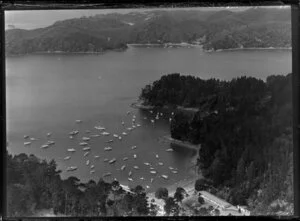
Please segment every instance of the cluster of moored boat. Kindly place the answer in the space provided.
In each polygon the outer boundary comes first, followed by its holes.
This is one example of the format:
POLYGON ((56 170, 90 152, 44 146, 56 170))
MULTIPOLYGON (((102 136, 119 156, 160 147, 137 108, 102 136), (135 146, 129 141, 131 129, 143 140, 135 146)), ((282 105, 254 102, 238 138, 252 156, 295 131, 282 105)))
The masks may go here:
MULTIPOLYGON (((117 133, 112 134, 106 131, 106 128, 98 125, 94 127, 96 130, 100 131, 99 134, 93 134, 89 136, 86 135, 81 138, 82 141, 79 144, 84 152, 83 157, 89 156, 91 148, 89 145, 89 141, 93 138, 104 136, 108 136, 112 135, 113 138, 120 140, 124 137, 129 135, 129 132, 142 125, 136 122, 136 116, 132 114, 132 122, 131 126, 126 128, 127 129, 120 134, 115 134, 117 133)), ((27 146, 38 139, 25 135, 24 138, 26 141, 23 145, 27 146)), ((157 172, 151 163, 147 162, 144 162, 145 166, 149 166, 149 174, 157 174, 157 172)), ((95 165, 91 164, 91 162, 88 158, 85 165, 90 167, 90 174, 95 173, 95 165)), ((49 140, 40 147, 44 149, 49 147, 55 144, 55 141, 49 140)), ((69 133, 69 138, 72 139, 79 134, 79 130, 74 130, 69 133)), ((164 115, 158 112, 155 117, 155 119, 150 119, 150 121, 153 125, 155 122, 155 120, 160 120, 158 119, 164 115)), ((110 159, 105 158, 104 161, 110 164, 113 164, 118 160, 115 158, 110 159)), ((134 181, 132 177, 133 172, 130 170, 128 174, 128 180, 132 182, 134 181)), ((66 169, 68 171, 74 171, 78 169, 77 166, 71 166, 66 169)), ((68 148, 66 152, 72 153, 76 152, 76 148, 68 148)), ((111 151, 114 149, 110 146, 104 147, 104 151, 111 151)), ((177 174, 178 170, 172 167, 169 167, 172 173, 177 174)), ((112 172, 103 173, 103 177, 107 177, 112 175, 112 172)), ((164 179, 168 179, 168 175, 162 174, 159 176, 164 179)), ((120 170, 123 171, 127 168, 125 164, 121 166, 120 170)), ((111 139, 104 142, 108 143, 113 143, 115 139, 111 139)), ((63 158, 66 161, 71 159, 70 155, 63 158)), ((129 147, 133 150, 138 149, 136 145, 129 147)), ((161 162, 157 162, 158 167, 165 165, 161 162)), ((50 132, 45 135, 49 138, 53 135, 50 132)), ((137 170, 141 169, 136 164, 133 169, 137 170)), ((170 148, 165 150, 168 152, 172 152, 174 150, 170 148)), ((134 159, 137 159, 137 155, 136 153, 132 155, 134 159)), ((124 156, 123 161, 127 161, 129 158, 124 156)), ((92 132, 86 129, 86 134, 90 134, 92 132)), ((82 123, 82 120, 76 120, 76 123, 82 123)), ((96 155, 93 157, 96 159, 100 158, 100 156, 96 155)), ((125 127, 125 122, 123 121, 120 123, 125 127)), ((159 155, 157 154, 154 156, 159 160, 159 155)), ((145 180, 144 176, 139 178, 142 180, 145 180)), ((128 110, 127 115, 129 115, 132 113, 128 110)), ((154 180, 154 178, 151 178, 151 184, 154 180)), ((147 121, 147 116, 143 118, 147 121)), ((152 110, 148 111, 153 114, 152 110)), ((173 119, 169 118, 169 122, 173 119)), ((174 114, 172 111, 172 117, 174 114)), ((146 186, 148 188, 150 187, 146 186)))

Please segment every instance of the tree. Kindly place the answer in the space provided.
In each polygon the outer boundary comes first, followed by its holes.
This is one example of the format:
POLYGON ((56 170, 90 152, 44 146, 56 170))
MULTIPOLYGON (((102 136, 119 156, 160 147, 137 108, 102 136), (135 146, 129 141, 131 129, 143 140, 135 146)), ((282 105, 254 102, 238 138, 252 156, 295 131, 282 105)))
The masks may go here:
POLYGON ((181 187, 179 187, 175 190, 177 191, 174 193, 174 198, 176 201, 181 203, 184 197, 184 195, 183 194, 187 192, 181 187))
POLYGON ((168 190, 165 188, 160 187, 160 188, 157 189, 155 193, 155 197, 158 199, 164 199, 168 198, 168 190))
POLYGON ((219 209, 215 209, 214 212, 214 213, 216 216, 220 216, 220 210, 219 209))
POLYGON ((206 189, 207 187, 207 183, 205 179, 201 178, 197 180, 196 179, 195 186, 195 190, 197 191, 201 191, 206 189))
POLYGON ((201 196, 199 196, 198 199, 199 204, 203 205, 205 202, 203 197, 201 196))
POLYGON ((175 216, 179 214, 179 207, 177 203, 176 205, 174 198, 172 197, 168 197, 165 201, 164 209, 167 215, 175 215, 175 216))

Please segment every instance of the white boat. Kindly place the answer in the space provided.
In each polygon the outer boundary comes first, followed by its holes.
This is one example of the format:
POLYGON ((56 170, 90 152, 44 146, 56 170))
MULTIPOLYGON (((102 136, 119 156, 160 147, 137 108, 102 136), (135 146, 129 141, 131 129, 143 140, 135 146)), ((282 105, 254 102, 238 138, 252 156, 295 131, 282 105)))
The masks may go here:
POLYGON ((71 148, 66 150, 69 152, 73 152, 77 151, 73 148, 71 148))
POLYGON ((128 174, 128 176, 131 176, 132 175, 132 171, 131 170, 128 174))
POLYGON ((102 135, 107 136, 111 133, 106 132, 102 132, 102 135))
POLYGON ((134 166, 133 168, 138 170, 140 168, 138 166, 134 166))
POLYGON ((95 155, 94 158, 96 158, 96 159, 100 157, 101 156, 95 155))
POLYGON ((146 187, 148 190, 150 188, 147 184, 146 187))
POLYGON ((152 123, 156 122, 152 119, 151 122, 152 123))
POLYGON ((105 152, 106 151, 108 151, 112 150, 112 147, 104 147, 105 152))
POLYGON ((105 130, 105 128, 100 126, 95 126, 94 128, 98 130, 105 130))
POLYGON ((174 115, 174 112, 173 112, 170 114, 174 115))
POLYGON ((56 143, 53 141, 47 141, 47 144, 50 145, 54 145, 56 143))
POLYGON ((111 176, 112 174, 108 172, 108 173, 103 174, 103 177, 111 176))
POLYGON ((156 116, 155 119, 158 120, 159 120, 159 116, 156 116))
POLYGON ((67 168, 67 171, 73 171, 77 170, 77 167, 75 166, 71 166, 67 168))
POLYGON ((171 120, 173 119, 169 118, 169 122, 173 121, 171 120))
POLYGON ((129 177, 128 180, 132 182, 133 182, 133 179, 129 177))
POLYGON ((131 148, 132 150, 137 148, 137 146, 132 146, 131 148))
POLYGON ((133 116, 134 120, 136 117, 134 114, 133 116))
POLYGON ((168 179, 168 176, 166 175, 161 175, 162 178, 167 179, 168 179))
POLYGON ((149 111, 152 115, 153 111, 152 110, 149 111))
POLYGON ((91 152, 86 152, 85 151, 84 156, 86 156, 91 152))
POLYGON ((116 158, 114 158, 108 162, 110 163, 111 164, 112 164, 116 162, 116 158))
POLYGON ((133 129, 129 127, 129 128, 126 129, 130 131, 133 129))
POLYGON ((174 150, 170 148, 165 150, 168 152, 173 152, 174 150))
POLYGON ((90 163, 90 161, 88 159, 86 162, 86 165, 89 165, 90 163))
POLYGON ((134 119, 133 117, 132 122, 135 122, 135 118, 134 119))
POLYGON ((126 122, 122 121, 122 125, 126 124, 124 123, 126 122))
POLYGON ((109 161, 106 157, 104 160, 104 162, 108 162, 109 161))
POLYGON ((119 136, 117 134, 113 134, 113 137, 118 138, 119 136))
POLYGON ((137 127, 134 125, 132 125, 132 128, 135 129, 137 127))
POLYGON ((162 166, 164 164, 161 162, 159 162, 158 165, 162 166))
POLYGON ((95 170, 91 170, 90 173, 91 174, 95 173, 95 170))
POLYGON ((100 135, 98 134, 94 134, 96 135, 91 135, 91 137, 100 137, 100 135))
POLYGON ((120 136, 117 138, 120 140, 123 138, 120 136))
POLYGON ((126 136, 128 134, 126 132, 122 132, 122 135, 126 136))
POLYGON ((112 143, 113 141, 114 140, 110 140, 106 141, 106 143, 112 143))
POLYGON ((135 154, 133 156, 135 160, 137 157, 137 155, 135 154))
POLYGON ((50 146, 46 144, 44 145, 42 145, 41 148, 44 148, 42 149, 47 148, 50 146))
POLYGON ((72 156, 67 156, 63 159, 65 160, 69 160, 71 157, 72 156))
POLYGON ((152 177, 150 181, 152 183, 154 179, 152 177))
POLYGON ((157 172, 153 170, 151 170, 150 173, 152 174, 156 174, 157 172))
POLYGON ((37 141, 39 139, 34 138, 30 138, 31 141, 37 141))
POLYGON ((148 166, 151 164, 147 162, 143 163, 148 166))
POLYGON ((163 116, 163 113, 160 113, 160 116, 163 116))
POLYGON ((157 153, 156 156, 157 160, 159 157, 159 155, 157 153))
POLYGON ((88 151, 92 148, 88 147, 85 147, 84 146, 83 151, 88 151))
POLYGON ((91 140, 90 139, 89 137, 82 137, 82 140, 87 141, 91 140))
POLYGON ((73 136, 69 136, 70 139, 73 139, 73 136))
POLYGON ((68 134, 71 135, 76 135, 80 132, 76 130, 74 131, 72 131, 68 134))
POLYGON ((150 166, 150 170, 155 170, 155 168, 151 167, 150 166))
POLYGON ((74 122, 78 123, 82 123, 82 120, 77 120, 74 122))
POLYGON ((53 134, 49 132, 48 134, 47 132, 47 135, 48 137, 52 135, 53 134))
POLYGON ((174 168, 172 167, 167 167, 171 170, 174 170, 174 168))
POLYGON ((122 172, 126 167, 124 164, 121 168, 122 172))
POLYGON ((128 159, 128 157, 124 157, 123 160, 123 161, 127 161, 128 159))
POLYGON ((82 142, 78 144, 81 146, 87 146, 89 144, 86 142, 82 142))
POLYGON ((96 166, 93 165, 91 165, 90 168, 92 169, 96 166))
POLYGON ((138 124, 135 126, 139 127, 142 125, 138 124))
POLYGON ((24 135, 24 139, 28 139, 30 137, 28 135, 24 135))
POLYGON ((177 174, 179 172, 175 170, 170 171, 175 174, 177 174))
POLYGON ((140 177, 141 180, 145 180, 145 178, 144 177, 140 177))

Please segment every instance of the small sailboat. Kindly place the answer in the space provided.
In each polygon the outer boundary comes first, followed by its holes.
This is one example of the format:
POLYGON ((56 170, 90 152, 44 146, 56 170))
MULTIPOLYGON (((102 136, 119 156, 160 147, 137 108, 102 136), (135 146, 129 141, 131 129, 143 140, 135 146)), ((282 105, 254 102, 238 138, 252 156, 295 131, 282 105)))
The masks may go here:
POLYGON ((88 147, 85 147, 84 146, 83 151, 88 151, 92 148, 88 147))
POLYGON ((152 174, 156 174, 157 172, 153 170, 151 170, 150 173, 152 174))
POLYGON ((151 118, 151 123, 155 124, 153 123, 156 122, 152 119, 151 118))
POLYGON ((159 162, 158 165, 163 166, 163 163, 161 162, 159 162))
POLYGON ((89 137, 82 137, 82 140, 87 141, 91 140, 90 139, 89 137))
POLYGON ((167 179, 168 179, 168 176, 166 175, 161 175, 162 178, 167 179))
POLYGON ((146 162, 143 163, 148 166, 150 165, 150 163, 146 162))
POLYGON ((127 115, 128 115, 132 112, 129 111, 127 111, 127 115))
POLYGON ((152 183, 154 180, 152 177, 150 181, 152 183))
POLYGON ((133 156, 135 160, 137 157, 137 155, 135 154, 133 156))
POLYGON ((78 123, 82 123, 82 120, 77 120, 74 122, 78 123))
POLYGON ((30 138, 31 141, 37 141, 38 139, 31 137, 33 138, 30 138))
POLYGON ((160 116, 163 116, 163 113, 160 113, 160 116))
POLYGON ((75 138, 73 136, 69 136, 70 140, 71 139, 75 138))
POLYGON ((148 118, 146 117, 142 118, 146 120, 148 118))
POLYGON ((53 134, 49 132, 48 134, 47 132, 47 137, 49 137, 53 134))
POLYGON ((150 166, 150 170, 155 170, 155 168, 151 167, 150 166))
POLYGON ((24 135, 24 139, 28 139, 30 137, 28 135, 24 135))
POLYGON ((172 120, 172 118, 169 118, 169 122, 173 121, 172 120))
POLYGON ((73 148, 71 148, 66 150, 69 152, 73 152, 77 151, 73 148))
POLYGON ((87 133, 91 133, 91 131, 89 130, 84 131, 87 133))
POLYGON ((135 126, 139 127, 142 125, 138 124, 135 126))
POLYGON ((124 164, 121 168, 122 172, 126 167, 124 164))
POLYGON ((120 140, 122 140, 122 137, 120 136, 117 138, 120 140))
POLYGON ((89 165, 90 163, 90 161, 88 159, 86 162, 86 165, 89 165))
POLYGON ((106 143, 112 143, 113 141, 114 140, 110 140, 106 141, 106 143))
POLYGON ((155 119, 158 120, 159 120, 159 116, 156 116, 155 119))
POLYGON ((131 170, 128 174, 128 176, 131 176, 132 175, 132 171, 131 170))
POLYGON ((47 144, 50 145, 54 145, 56 143, 53 141, 47 141, 47 144))
POLYGON ((88 155, 90 152, 85 152, 84 155, 84 157, 88 155))
POLYGON ((63 159, 65 160, 69 160, 71 157, 72 156, 67 156, 63 159))
POLYGON ((78 144, 81 146, 87 146, 89 144, 86 142, 82 142, 78 144))
POLYGON ((133 129, 130 127, 128 128, 126 129, 130 131, 133 129))
POLYGON ((95 173, 95 170, 91 170, 90 173, 91 174, 95 173))
POLYGON ((91 165, 90 168, 92 169, 96 166, 93 165, 91 165))
POLYGON ((128 134, 126 132, 122 132, 122 135, 126 136, 128 134))
POLYGON ((125 123, 126 122, 122 121, 122 125, 125 125, 125 123))
POLYGON ((135 129, 137 127, 134 125, 132 125, 132 128, 135 129))
POLYGON ((104 147, 104 151, 108 151, 112 150, 112 147, 104 147))
POLYGON ((76 135, 80 132, 77 130, 73 130, 75 131, 72 131, 68 134, 71 135, 76 135))
POLYGON ((113 137, 118 138, 119 136, 117 134, 113 134, 113 137))
POLYGON ((116 162, 116 158, 114 158, 108 162, 110 163, 111 164, 112 164, 116 162))
POLYGON ((165 150, 168 152, 173 152, 174 150, 170 148, 165 150))
POLYGON ((171 115, 174 115, 174 112, 172 112, 171 115))
POLYGON ((128 159, 128 157, 124 157, 123 160, 123 161, 127 161, 128 159))
POLYGON ((129 177, 128 180, 132 182, 133 182, 133 179, 129 177))
POLYGON ((148 190, 150 188, 147 184, 146 187, 148 190))
POLYGON ((159 157, 159 155, 157 153, 156 156, 157 160, 159 157))
POLYGON ((110 161, 106 158, 102 161, 106 162, 110 161))
POLYGON ((105 128, 100 126, 95 126, 94 128, 98 130, 105 130, 105 128))
POLYGON ((100 137, 100 135, 98 134, 94 134, 96 135, 91 135, 91 137, 100 137))
POLYGON ((171 167, 167 167, 171 170, 174 170, 174 168, 170 166, 171 167))
POLYGON ((102 132, 102 135, 107 136, 111 133, 106 132, 102 132))
POLYGON ((140 177, 141 180, 145 180, 145 178, 144 177, 140 177))
POLYGON ((133 150, 137 148, 137 146, 132 146, 131 149, 133 150))
POLYGON ((152 110, 149 111, 152 115, 153 111, 152 110))
POLYGON ((47 144, 43 145, 42 144, 41 148, 44 149, 49 147, 49 145, 47 144))
POLYGON ((67 168, 67 171, 73 171, 77 170, 77 167, 75 166, 71 166, 67 168))
POLYGON ((138 170, 140 168, 138 166, 134 166, 133 168, 138 170))
POLYGON ((179 172, 175 170, 170 171, 175 174, 177 174, 179 172))
POLYGON ((100 157, 101 156, 95 155, 94 158, 96 158, 96 159, 100 157))
POLYGON ((104 174, 103 173, 103 177, 111 176, 113 174, 109 172, 104 174))

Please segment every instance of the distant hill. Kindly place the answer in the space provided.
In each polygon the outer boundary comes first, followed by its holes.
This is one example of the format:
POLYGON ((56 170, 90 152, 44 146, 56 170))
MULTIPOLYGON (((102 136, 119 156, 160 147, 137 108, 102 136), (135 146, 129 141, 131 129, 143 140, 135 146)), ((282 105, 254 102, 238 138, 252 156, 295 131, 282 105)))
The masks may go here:
POLYGON ((71 19, 56 22, 50 26, 33 30, 13 29, 5 31, 6 49, 6 54, 24 54, 38 52, 52 52, 56 51, 71 52, 100 52, 113 49, 125 49, 128 43, 178 43, 185 42, 202 44, 205 50, 212 50, 232 48, 251 47, 291 47, 291 17, 289 9, 275 9, 253 8, 248 10, 240 12, 234 12, 226 10, 218 11, 161 11, 133 12, 126 14, 120 14, 116 13, 71 19))

